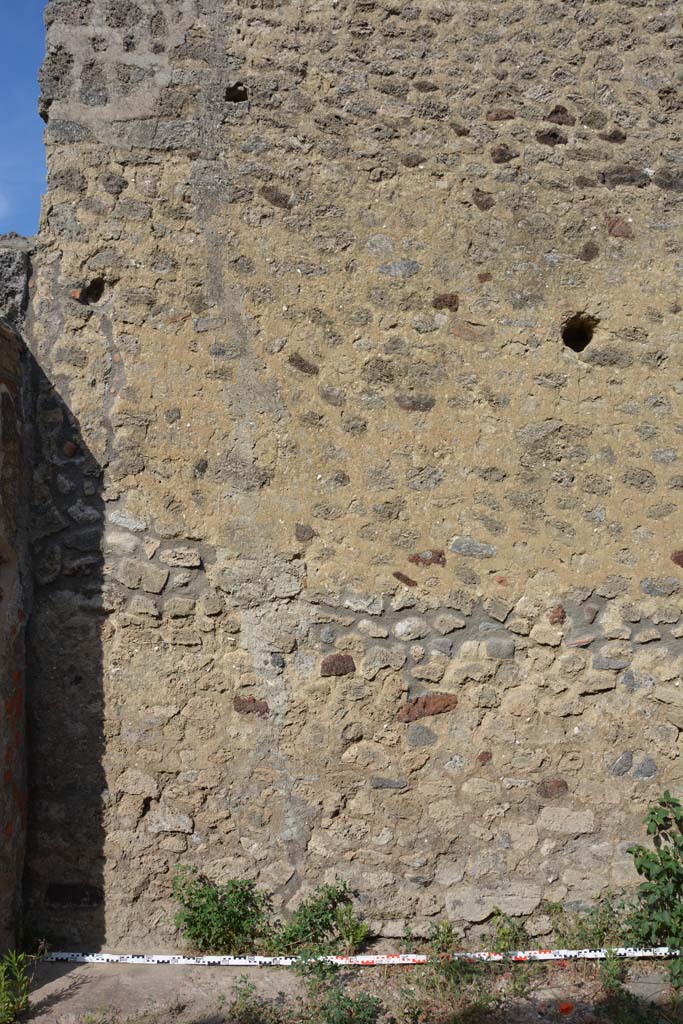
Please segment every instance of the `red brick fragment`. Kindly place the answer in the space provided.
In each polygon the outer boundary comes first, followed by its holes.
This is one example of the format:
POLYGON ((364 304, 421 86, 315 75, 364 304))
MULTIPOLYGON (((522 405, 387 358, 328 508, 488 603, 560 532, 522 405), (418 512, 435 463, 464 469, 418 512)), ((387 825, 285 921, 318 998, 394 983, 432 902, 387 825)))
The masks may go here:
POLYGON ((432 303, 432 307, 438 310, 447 309, 454 312, 458 310, 459 306, 459 296, 455 293, 442 293, 434 297, 432 303))
POLYGON ((569 112, 565 106, 557 104, 546 118, 547 121, 557 124, 570 126, 575 124, 575 117, 569 112))
POLYGON ((492 280, 493 275, 489 272, 482 272, 477 275, 478 279, 482 283, 486 283, 492 280))
POLYGON ((354 659, 350 654, 340 653, 334 653, 323 658, 320 669, 320 674, 322 677, 335 676, 341 676, 353 673, 356 668, 354 659))
POLYGON ((272 205, 282 209, 290 209, 292 204, 290 195, 274 185, 264 185, 261 189, 261 194, 265 200, 272 205))
POLYGON ((288 356, 288 363, 296 369, 303 373, 310 375, 319 375, 319 367, 305 359, 299 352, 294 352, 288 356))
POLYGON ((454 709, 457 704, 457 697, 453 694, 426 694, 413 699, 396 714, 396 722, 412 722, 425 717, 429 717, 446 713, 454 709))
POLYGON ((539 143, 553 147, 559 145, 563 145, 567 144, 567 136, 558 129, 548 129, 546 130, 541 130, 536 133, 536 139, 539 143))
POLYGON ((257 699, 252 696, 244 696, 238 695, 234 697, 233 705, 235 710, 241 714, 255 714, 260 717, 264 717, 268 715, 270 709, 267 701, 257 699))
POLYGON ((553 778, 542 780, 537 787, 537 792, 542 799, 550 800, 562 796, 568 792, 568 786, 565 780, 561 778, 553 778))
POLYGON ((392 572, 393 577, 406 586, 411 587, 415 587, 418 585, 417 582, 405 574, 399 571, 392 572))
POLYGON ((561 624, 565 622, 566 618, 566 612, 564 608, 561 604, 556 604, 550 611, 548 615, 548 620, 551 625, 561 624))
POLYGON ((598 137, 603 140, 612 143, 620 144, 627 140, 627 136, 625 132, 619 128, 615 128, 608 132, 601 132, 598 137))
POLYGON ((671 556, 671 560, 679 567, 683 567, 683 550, 678 550, 673 552, 671 556))
POLYGON ((629 223, 621 218, 614 217, 608 220, 608 232, 611 237, 621 238, 625 238, 629 239, 633 238, 633 228, 629 223))
POLYGON ((415 553, 408 556, 408 561, 413 564, 421 566, 425 566, 438 565, 445 566, 446 562, 445 551, 442 549, 429 549, 419 553, 415 553))
POLYGON ((492 148, 491 153, 491 158, 493 163, 498 164, 506 163, 514 159, 520 155, 505 144, 501 144, 492 148))
POLYGON ((310 526, 306 524, 297 523, 295 526, 295 537, 300 542, 307 542, 313 539, 317 534, 315 530, 310 526))
POLYGON ((492 208, 495 204, 495 198, 489 193, 487 193, 477 188, 475 188, 472 193, 472 199, 474 203, 480 211, 484 212, 492 208))
POLYGON ((492 755, 491 751, 485 750, 487 751, 481 751, 477 756, 476 760, 478 765, 484 766, 492 762, 492 755))
POLYGON ((63 446, 63 452, 66 457, 71 458, 77 454, 78 450, 78 446, 72 441, 66 441, 63 446))
POLYGON ((596 258, 599 254, 599 247, 593 240, 589 240, 583 247, 578 255, 578 258, 585 262, 589 262, 596 258))
POLYGON ((517 115, 513 109, 509 108, 493 108, 487 112, 486 118, 490 122, 496 122, 515 119, 517 115))

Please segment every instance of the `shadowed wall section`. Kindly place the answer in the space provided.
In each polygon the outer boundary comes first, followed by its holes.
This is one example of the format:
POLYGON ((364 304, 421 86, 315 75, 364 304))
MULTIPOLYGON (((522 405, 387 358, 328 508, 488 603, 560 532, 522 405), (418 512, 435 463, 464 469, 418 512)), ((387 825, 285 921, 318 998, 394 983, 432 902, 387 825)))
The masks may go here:
POLYGON ((27 615, 28 577, 26 560, 27 520, 22 404, 22 342, 15 326, 23 311, 28 275, 28 258, 19 241, 0 239, 0 952, 13 943, 20 924, 20 896, 26 827, 25 708, 25 627, 27 615))
MULTIPOLYGON (((28 934, 61 946, 66 943, 78 948, 99 946, 103 939, 103 815, 108 799, 103 769, 104 748, 102 674, 102 645, 110 609, 103 591, 103 530, 102 469, 86 443, 83 430, 69 403, 69 380, 56 374, 51 351, 42 351, 38 362, 34 353, 27 356, 24 376, 31 421, 27 454, 31 467, 30 552, 34 591, 28 633, 29 839, 26 852, 24 914, 28 934)), ((35 305, 26 329, 29 335, 34 334, 35 305)))

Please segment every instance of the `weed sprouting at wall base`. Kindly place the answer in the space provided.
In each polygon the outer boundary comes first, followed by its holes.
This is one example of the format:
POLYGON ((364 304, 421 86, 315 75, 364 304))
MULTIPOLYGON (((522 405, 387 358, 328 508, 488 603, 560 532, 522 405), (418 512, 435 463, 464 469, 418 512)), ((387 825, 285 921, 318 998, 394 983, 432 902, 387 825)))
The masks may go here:
POLYGON ((271 941, 273 950, 292 953, 306 949, 310 951, 318 948, 325 952, 351 953, 362 946, 368 936, 369 930, 366 924, 360 920, 353 907, 352 896, 345 882, 339 882, 333 885, 324 885, 318 888, 295 909, 289 921, 275 927, 271 941))
POLYGON ((0 1024, 13 1024, 21 1014, 27 1010, 29 1003, 29 959, 26 954, 9 951, 0 962, 0 1024))
POLYGON ((580 949, 607 948, 632 944, 633 937, 629 921, 632 910, 632 900, 622 895, 607 892, 586 910, 571 912, 564 909, 561 904, 550 904, 546 909, 552 925, 554 940, 557 945, 563 948, 580 949))
MULTIPOLYGON (((636 904, 630 918, 630 924, 636 940, 644 945, 665 945, 675 950, 683 950, 683 805, 666 789, 655 805, 650 808, 645 818, 648 835, 652 837, 654 850, 637 844, 629 848, 636 870, 645 880, 638 889, 636 904)), ((670 960, 669 966, 672 984, 677 991, 683 990, 683 958, 670 960)))
POLYGON ((176 926, 182 930, 191 944, 199 950, 230 954, 251 953, 266 937, 269 925, 267 896, 256 889, 254 883, 246 880, 232 879, 223 884, 217 884, 186 867, 178 867, 173 880, 173 897, 180 907, 174 918, 176 926))
POLYGON ((256 889, 252 881, 233 879, 219 885, 187 866, 178 866, 174 875, 172 893, 179 908, 175 916, 176 925, 195 949, 217 953, 235 954, 260 952, 274 954, 304 954, 315 955, 356 952, 367 939, 370 930, 354 910, 351 892, 343 881, 319 887, 295 909, 288 921, 283 923, 272 915, 270 896, 256 889))

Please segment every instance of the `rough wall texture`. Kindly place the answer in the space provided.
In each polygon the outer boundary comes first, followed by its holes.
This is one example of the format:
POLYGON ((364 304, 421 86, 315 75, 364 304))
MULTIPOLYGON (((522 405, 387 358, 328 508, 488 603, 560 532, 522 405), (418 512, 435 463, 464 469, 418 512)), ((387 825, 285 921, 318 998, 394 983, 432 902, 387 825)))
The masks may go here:
POLYGON ((14 325, 22 314, 28 278, 28 258, 23 245, 15 239, 0 237, 0 953, 13 942, 20 913, 20 896, 26 827, 25 734, 24 712, 25 668, 24 634, 26 598, 26 521, 22 414, 21 369, 22 343, 14 325))
POLYGON ((357 887, 385 936, 400 934, 407 919, 417 934, 440 912, 465 926, 482 921, 494 907, 531 914, 543 933, 543 900, 575 902, 633 881, 625 846, 641 834, 642 811, 665 784, 680 792, 683 640, 681 221, 681 21, 674 2, 299 0, 51 0, 42 81, 49 168, 33 307, 32 344, 42 375, 37 387, 36 602, 32 631, 34 772, 28 891, 40 926, 80 943, 170 945, 170 870, 177 861, 198 864, 209 876, 247 875, 273 891, 285 909, 312 885, 341 874, 357 887))

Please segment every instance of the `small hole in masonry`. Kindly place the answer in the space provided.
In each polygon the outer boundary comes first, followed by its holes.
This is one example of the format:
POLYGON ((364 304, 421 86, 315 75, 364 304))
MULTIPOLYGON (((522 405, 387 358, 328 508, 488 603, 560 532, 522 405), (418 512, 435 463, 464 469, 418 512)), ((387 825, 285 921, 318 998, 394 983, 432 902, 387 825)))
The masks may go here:
POLYGON ((241 82, 237 82, 226 87, 225 94, 225 101, 232 103, 240 103, 248 101, 248 94, 247 89, 241 82))
POLYGON ((81 289, 79 301, 83 304, 88 305, 97 303, 102 299, 105 288, 105 283, 103 279, 99 277, 94 279, 87 285, 81 289))
POLYGON ((599 319, 585 312, 579 312, 569 317, 563 324, 561 333, 564 345, 576 352, 582 352, 592 340, 595 329, 599 323, 599 319))

